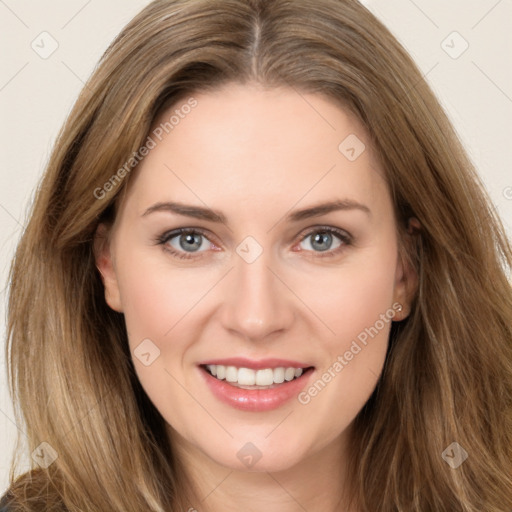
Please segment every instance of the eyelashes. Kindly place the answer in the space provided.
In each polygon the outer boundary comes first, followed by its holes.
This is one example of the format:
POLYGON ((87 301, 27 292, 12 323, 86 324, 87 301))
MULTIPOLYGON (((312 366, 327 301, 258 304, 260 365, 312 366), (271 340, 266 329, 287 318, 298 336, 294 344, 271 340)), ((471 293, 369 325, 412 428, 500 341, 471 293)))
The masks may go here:
MULTIPOLYGON (((180 259, 199 259, 209 250, 199 250, 205 246, 214 245, 217 252, 219 249, 208 237, 208 233, 200 228, 180 228, 165 232, 156 238, 156 244, 163 246, 164 250, 169 253, 174 257, 180 259), (184 245, 193 250, 189 252, 183 248, 184 245)), ((348 232, 332 226, 315 226, 299 236, 298 241, 293 245, 301 244, 305 241, 309 240, 312 235, 318 235, 309 244, 313 250, 300 248, 297 252, 313 253, 307 255, 316 258, 326 258, 336 256, 348 247, 353 244, 353 237, 348 232), (327 242, 333 242, 337 240, 338 244, 334 249, 330 248, 317 250, 313 246, 327 242)))

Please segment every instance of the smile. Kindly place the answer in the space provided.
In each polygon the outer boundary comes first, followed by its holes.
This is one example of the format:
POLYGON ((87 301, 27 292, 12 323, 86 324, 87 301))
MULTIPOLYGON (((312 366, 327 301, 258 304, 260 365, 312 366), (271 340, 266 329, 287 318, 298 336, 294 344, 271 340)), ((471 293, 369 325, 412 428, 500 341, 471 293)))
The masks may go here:
POLYGON ((303 368, 287 367, 268 368, 256 370, 250 368, 220 365, 205 365, 208 372, 219 380, 223 380, 237 387, 248 389, 268 389, 275 384, 280 384, 291 381, 301 376, 303 372, 303 368))
POLYGON ((314 367, 301 365, 301 363, 281 360, 269 360, 256 362, 243 359, 222 360, 227 364, 219 364, 219 361, 204 363, 198 366, 201 375, 213 396, 221 402, 239 410, 255 412, 263 412, 279 408, 298 395, 307 385, 314 373, 314 367))

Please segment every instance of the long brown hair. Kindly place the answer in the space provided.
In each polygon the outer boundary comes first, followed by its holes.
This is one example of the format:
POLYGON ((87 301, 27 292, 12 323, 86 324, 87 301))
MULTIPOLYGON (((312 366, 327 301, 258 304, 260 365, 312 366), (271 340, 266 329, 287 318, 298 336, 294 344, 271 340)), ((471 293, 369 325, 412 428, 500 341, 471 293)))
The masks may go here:
POLYGON ((11 391, 17 406, 17 417, 28 437, 30 452, 45 441, 58 457, 46 468, 33 461, 33 471, 19 476, 11 470, 11 499, 22 510, 178 511, 190 508, 190 484, 166 436, 164 421, 140 387, 131 362, 123 316, 107 307, 93 252, 93 237, 99 223, 115 216, 115 204, 127 183, 157 115, 171 105, 228 82, 256 82, 269 87, 286 86, 304 92, 322 94, 350 109, 364 124, 387 177, 401 233, 410 217, 417 218, 422 227, 408 255, 418 271, 419 287, 409 319, 393 324, 385 367, 375 391, 357 417, 351 461, 354 499, 364 511, 424 511, 509 512, 512 508, 512 291, 507 275, 512 266, 512 251, 502 226, 452 126, 415 64, 394 37, 371 13, 354 0, 157 0, 144 9, 111 44, 77 101, 58 138, 13 262, 8 310, 8 356, 11 391), (467 461, 455 468, 445 461, 459 449, 455 442, 468 453, 467 461))

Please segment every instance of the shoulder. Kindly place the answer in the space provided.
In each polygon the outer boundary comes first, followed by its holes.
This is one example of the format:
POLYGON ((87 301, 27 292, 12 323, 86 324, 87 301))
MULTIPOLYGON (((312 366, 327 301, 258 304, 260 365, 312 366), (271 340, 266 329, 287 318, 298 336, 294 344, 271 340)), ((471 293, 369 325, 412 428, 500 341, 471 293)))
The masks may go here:
POLYGON ((0 498, 0 512, 13 512, 13 508, 9 504, 9 496, 7 492, 5 495, 0 498))
POLYGON ((48 495, 42 491, 41 486, 35 485, 30 480, 29 473, 19 478, 2 496, 0 493, 0 512, 34 512, 43 510, 47 511, 62 512, 64 509, 58 501, 54 499, 48 500, 48 495))
POLYGON ((11 494, 8 489, 8 491, 6 491, 4 495, 0 497, 0 512, 14 512, 13 500, 11 494))
POLYGON ((10 483, 10 487, 0 495, 0 512, 38 512, 42 510, 56 512, 64 512, 68 510, 63 503, 58 491, 52 484, 50 479, 47 473, 39 469, 33 469, 17 477, 14 481, 10 483))

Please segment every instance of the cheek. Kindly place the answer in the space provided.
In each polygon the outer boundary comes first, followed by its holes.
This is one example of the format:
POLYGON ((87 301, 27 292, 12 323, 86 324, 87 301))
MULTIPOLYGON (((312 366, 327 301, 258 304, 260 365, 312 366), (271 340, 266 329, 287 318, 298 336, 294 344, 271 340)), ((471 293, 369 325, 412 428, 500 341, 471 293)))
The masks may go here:
POLYGON ((389 334, 395 311, 392 307, 394 290, 396 262, 396 254, 392 243, 388 250, 376 252, 375 256, 359 260, 352 265, 341 267, 330 277, 329 282, 321 280, 316 281, 319 291, 322 287, 327 292, 315 294, 311 306, 332 332, 322 329, 322 334, 318 331, 317 346, 321 347, 323 356, 317 379, 299 398, 301 402, 312 411, 321 411, 328 407, 333 421, 329 427, 333 436, 341 426, 346 426, 357 414, 366 402, 374 389, 382 370, 388 345, 389 334))
POLYGON ((137 270, 126 277, 123 281, 122 298, 123 308, 132 351, 138 342, 145 338, 149 338, 159 345, 164 336, 172 327, 176 320, 173 311, 181 304, 179 294, 169 286, 164 286, 164 281, 154 272, 150 272, 151 268, 139 266, 137 270))
POLYGON ((396 264, 396 252, 392 243, 387 251, 374 251, 364 258, 357 258, 341 266, 333 272, 313 275, 306 284, 308 290, 304 290, 303 295, 308 297, 308 303, 329 328, 331 334, 322 335, 323 345, 328 347, 329 352, 333 353, 348 349, 352 340, 356 339, 360 333, 371 327, 380 319, 383 314, 389 313, 393 302, 396 264))
MULTIPOLYGON (((192 274, 188 268, 171 268, 158 250, 135 250, 131 251, 129 256, 118 261, 118 272, 124 315, 132 348, 144 338, 153 338, 158 345, 165 344, 169 345, 168 340, 172 338, 173 333, 188 319, 187 315, 192 312, 195 307, 213 284, 212 272, 203 276, 200 270, 192 274)), ((179 340, 174 340, 173 344, 179 344, 179 340)))
MULTIPOLYGON (((192 271, 184 266, 182 268, 169 264, 158 250, 136 249, 123 251, 121 247, 117 261, 117 271, 123 309, 131 353, 139 379, 151 399, 157 399, 162 390, 174 386, 170 373, 179 377, 183 368, 190 362, 185 361, 191 345, 198 339, 205 320, 204 308, 211 296, 210 291, 223 275, 221 273, 200 269, 192 271), (141 351, 152 354, 150 360, 157 354, 155 361, 146 367, 138 356, 141 351)), ((135 243, 125 245, 134 247, 135 243)))
POLYGON ((335 318, 334 329, 343 340, 355 339, 361 333, 375 324, 392 306, 394 285, 394 275, 387 266, 374 265, 372 269, 368 268, 360 273, 354 272, 340 287, 340 296, 337 301, 337 308, 332 308, 331 312, 334 316, 337 311, 335 318))
POLYGON ((168 422, 173 421, 173 425, 183 431, 190 427, 176 411, 185 411, 193 409, 196 405, 187 390, 191 388, 182 371, 189 346, 195 338, 200 328, 197 317, 201 299, 208 290, 210 286, 199 278, 190 279, 190 274, 167 268, 149 258, 145 260, 141 256, 133 266, 128 260, 120 271, 122 286, 121 292, 125 319, 131 353, 138 379, 150 400, 168 422))

